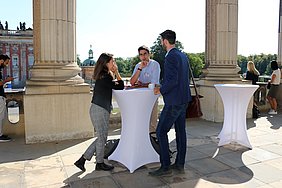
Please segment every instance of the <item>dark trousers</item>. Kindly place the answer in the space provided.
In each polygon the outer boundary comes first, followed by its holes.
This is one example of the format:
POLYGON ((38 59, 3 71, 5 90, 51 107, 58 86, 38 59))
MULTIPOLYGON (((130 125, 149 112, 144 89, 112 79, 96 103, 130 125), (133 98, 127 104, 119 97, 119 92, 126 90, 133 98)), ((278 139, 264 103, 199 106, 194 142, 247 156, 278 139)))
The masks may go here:
POLYGON ((177 164, 180 166, 184 166, 185 161, 186 149, 187 145, 186 138, 186 112, 187 104, 175 105, 167 105, 165 104, 160 116, 158 125, 157 128, 157 132, 156 130, 158 140, 160 145, 160 157, 161 167, 164 168, 168 168, 170 165, 169 146, 167 133, 168 133, 173 125, 174 125, 175 130, 176 134, 177 154, 175 162, 177 164))

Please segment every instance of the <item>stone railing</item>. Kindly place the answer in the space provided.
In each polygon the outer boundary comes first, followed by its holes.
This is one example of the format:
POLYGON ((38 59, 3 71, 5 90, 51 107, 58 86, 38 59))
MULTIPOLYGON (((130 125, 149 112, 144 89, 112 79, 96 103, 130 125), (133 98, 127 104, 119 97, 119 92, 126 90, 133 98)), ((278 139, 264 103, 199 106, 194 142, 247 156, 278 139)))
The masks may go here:
POLYGON ((269 109, 269 104, 267 103, 266 96, 268 91, 267 88, 267 82, 258 82, 256 83, 260 86, 259 87, 255 93, 254 94, 254 101, 258 106, 258 107, 261 111, 265 111, 265 110, 269 109))
POLYGON ((33 31, 31 30, 24 30, 26 31, 18 30, 0 30, 0 36, 27 36, 32 37, 33 35, 33 31))

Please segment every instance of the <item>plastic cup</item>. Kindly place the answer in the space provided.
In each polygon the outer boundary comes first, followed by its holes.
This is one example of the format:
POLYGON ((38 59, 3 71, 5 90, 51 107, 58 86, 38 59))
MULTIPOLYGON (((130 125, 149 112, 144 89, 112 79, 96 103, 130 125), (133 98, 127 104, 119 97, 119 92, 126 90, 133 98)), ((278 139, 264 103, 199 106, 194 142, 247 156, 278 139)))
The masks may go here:
POLYGON ((154 89, 155 85, 155 84, 150 83, 148 86, 149 89, 154 89))

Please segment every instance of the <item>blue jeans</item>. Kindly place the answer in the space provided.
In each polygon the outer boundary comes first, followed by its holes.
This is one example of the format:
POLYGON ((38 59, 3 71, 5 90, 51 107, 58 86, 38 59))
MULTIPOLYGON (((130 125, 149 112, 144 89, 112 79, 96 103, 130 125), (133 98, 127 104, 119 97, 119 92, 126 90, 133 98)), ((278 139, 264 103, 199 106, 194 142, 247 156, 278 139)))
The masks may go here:
POLYGON ((173 125, 174 123, 174 126, 176 134, 177 154, 175 162, 178 166, 184 166, 185 161, 186 149, 187 145, 186 140, 186 109, 188 105, 189 104, 183 104, 179 105, 164 105, 164 107, 161 113, 158 124, 156 134, 157 132, 157 136, 160 146, 160 157, 161 167, 164 168, 168 168, 170 165, 169 146, 167 133, 168 133, 173 125))

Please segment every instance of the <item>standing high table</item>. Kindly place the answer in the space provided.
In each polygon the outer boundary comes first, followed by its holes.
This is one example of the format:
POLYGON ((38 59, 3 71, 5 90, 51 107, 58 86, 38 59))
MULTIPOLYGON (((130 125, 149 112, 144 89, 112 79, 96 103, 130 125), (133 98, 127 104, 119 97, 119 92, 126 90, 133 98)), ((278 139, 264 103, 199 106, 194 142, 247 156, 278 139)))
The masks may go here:
POLYGON ((117 147, 113 153, 109 156, 109 160, 114 160, 119 162, 126 166, 129 170, 131 174, 138 168, 146 164, 155 162, 159 162, 159 156, 152 146, 149 135, 149 127, 151 114, 153 106, 159 95, 154 95, 153 90, 146 88, 135 88, 137 89, 117 90, 113 90, 113 94, 121 111, 122 123, 121 135, 119 143, 117 147))
POLYGON ((236 142, 240 144, 249 148, 252 148, 248 138, 247 132, 246 119, 247 108, 250 100, 253 94, 258 87, 258 85, 240 84, 214 84, 215 87, 219 93, 222 99, 224 107, 224 120, 223 127, 218 137, 220 140, 218 146, 221 146, 232 142, 236 142))

